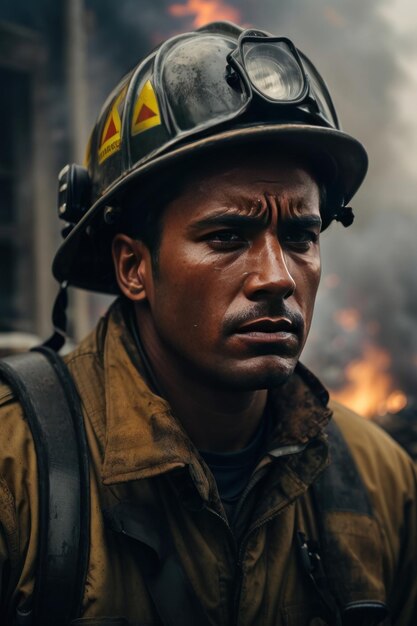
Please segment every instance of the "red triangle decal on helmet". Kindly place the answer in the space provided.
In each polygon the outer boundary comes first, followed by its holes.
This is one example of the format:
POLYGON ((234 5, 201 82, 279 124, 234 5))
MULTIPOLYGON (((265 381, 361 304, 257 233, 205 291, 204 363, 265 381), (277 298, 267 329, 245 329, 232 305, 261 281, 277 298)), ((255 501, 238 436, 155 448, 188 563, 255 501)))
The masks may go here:
POLYGON ((140 110, 137 118, 135 123, 138 124, 144 121, 156 116, 157 114, 153 111, 145 104, 143 104, 140 110))
POLYGON ((110 139, 115 135, 117 134, 117 129, 114 122, 113 116, 112 116, 105 136, 103 139, 103 143, 104 143, 110 139))

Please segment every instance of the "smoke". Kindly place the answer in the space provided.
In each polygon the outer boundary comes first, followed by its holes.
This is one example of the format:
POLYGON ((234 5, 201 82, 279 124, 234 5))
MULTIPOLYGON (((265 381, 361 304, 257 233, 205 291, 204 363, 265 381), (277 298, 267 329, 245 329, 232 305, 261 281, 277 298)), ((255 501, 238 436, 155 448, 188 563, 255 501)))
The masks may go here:
POLYGON ((323 236, 323 261, 326 271, 319 295, 310 340, 303 359, 314 369, 320 373, 329 385, 336 388, 344 384, 343 374, 346 364, 361 357, 364 345, 373 344, 384 348, 391 357, 391 372, 396 388, 400 388, 410 396, 415 395, 415 384, 417 371, 417 335, 416 331, 417 311, 417 248, 414 235, 417 231, 417 216, 393 212, 379 216, 376 212, 364 227, 352 226, 352 232, 336 232, 337 226, 323 236), (343 323, 340 312, 350 312, 352 319, 350 324, 343 323))

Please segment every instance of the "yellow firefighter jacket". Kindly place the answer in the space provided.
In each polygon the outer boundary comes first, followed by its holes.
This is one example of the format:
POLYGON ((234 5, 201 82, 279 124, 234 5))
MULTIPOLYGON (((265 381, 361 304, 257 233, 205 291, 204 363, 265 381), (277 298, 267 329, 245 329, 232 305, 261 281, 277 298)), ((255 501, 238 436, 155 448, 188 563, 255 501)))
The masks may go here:
MULTIPOLYGON (((416 477, 413 464, 404 452, 382 431, 339 405, 324 406, 309 381, 296 372, 283 388, 271 393, 274 427, 267 453, 257 467, 242 498, 236 528, 230 529, 213 477, 164 399, 153 394, 144 380, 136 347, 124 323, 120 305, 116 303, 91 335, 66 360, 81 397, 91 457, 91 548, 81 617, 73 625, 98 626, 155 626, 161 623, 143 579, 136 539, 117 532, 113 512, 128 511, 151 542, 169 534, 188 580, 214 626, 318 626, 326 624, 321 615, 316 591, 302 568, 297 551, 296 533, 301 530, 309 538, 318 538, 321 519, 313 500, 311 486, 329 463, 326 436, 323 431, 329 419, 336 421, 349 447, 369 496, 372 512, 369 516, 345 509, 326 513, 326 538, 330 556, 325 564, 330 581, 343 607, 360 600, 387 603, 394 626, 415 626, 417 622, 417 542, 416 477)), ((28 607, 33 590, 38 531, 37 474, 35 452, 29 428, 9 387, 0 386, 0 526, 1 624, 9 624, 17 607, 28 607)))

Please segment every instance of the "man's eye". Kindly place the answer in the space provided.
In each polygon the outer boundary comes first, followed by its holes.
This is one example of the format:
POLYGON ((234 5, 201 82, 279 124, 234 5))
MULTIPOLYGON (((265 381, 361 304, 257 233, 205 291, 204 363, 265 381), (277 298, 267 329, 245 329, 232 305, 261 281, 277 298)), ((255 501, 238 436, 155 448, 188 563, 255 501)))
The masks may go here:
POLYGON ((312 244, 317 243, 319 236, 318 234, 312 231, 305 230, 287 232, 283 237, 283 241, 288 245, 298 250, 306 251, 310 248, 312 244))
POLYGON ((231 230, 224 230, 220 231, 217 231, 206 236, 206 240, 215 245, 219 247, 231 247, 240 245, 245 243, 245 239, 238 232, 231 230))

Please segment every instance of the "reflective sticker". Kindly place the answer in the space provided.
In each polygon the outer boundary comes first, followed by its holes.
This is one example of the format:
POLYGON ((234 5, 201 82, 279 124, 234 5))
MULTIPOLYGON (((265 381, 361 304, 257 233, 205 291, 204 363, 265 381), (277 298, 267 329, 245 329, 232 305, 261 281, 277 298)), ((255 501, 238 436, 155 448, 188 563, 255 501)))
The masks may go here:
POLYGON ((161 120, 159 108, 156 96, 150 80, 147 80, 136 100, 133 113, 131 131, 132 135, 138 134, 150 128, 161 124, 161 120))
POLYGON ((126 93, 126 86, 115 100, 110 110, 103 129, 98 152, 99 162, 101 164, 109 157, 116 152, 120 150, 121 142, 121 105, 126 93))

